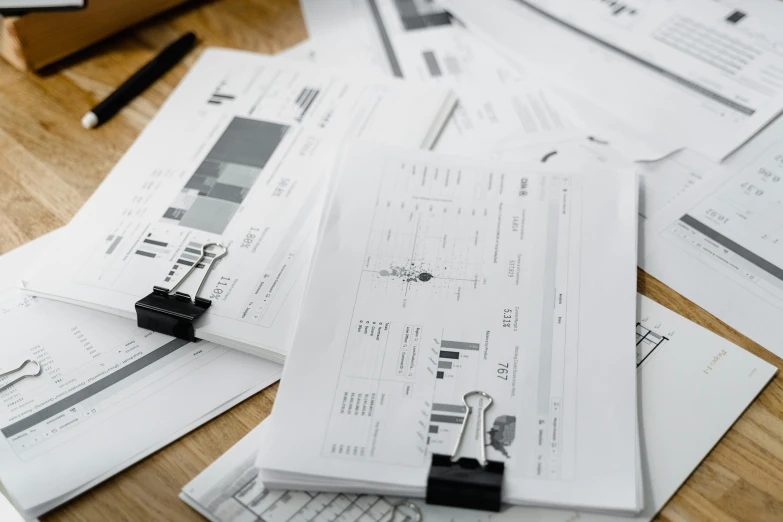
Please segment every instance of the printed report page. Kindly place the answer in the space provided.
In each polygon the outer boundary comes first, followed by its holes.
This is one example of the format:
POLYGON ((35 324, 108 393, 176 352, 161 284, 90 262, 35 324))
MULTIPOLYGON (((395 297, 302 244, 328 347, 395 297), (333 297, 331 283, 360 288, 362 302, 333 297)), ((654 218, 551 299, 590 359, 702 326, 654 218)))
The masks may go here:
POLYGON ((229 251, 210 272, 200 295, 213 303, 196 327, 198 337, 277 360, 284 358, 301 292, 322 193, 330 173, 331 163, 343 138, 378 140, 414 147, 430 146, 453 105, 453 98, 445 89, 398 85, 393 81, 372 85, 321 72, 313 66, 238 51, 210 50, 203 55, 149 126, 75 218, 57 249, 58 255, 44 257, 35 272, 26 279, 27 291, 135 318, 134 303, 151 292, 154 284, 171 289, 195 263, 198 269, 178 290, 193 295, 214 254, 210 252, 199 262, 202 247, 209 242, 221 242, 229 251))
POLYGON ((439 85, 453 90, 459 98, 459 103, 437 142, 436 151, 455 154, 470 150, 483 150, 496 141, 517 133, 532 135, 576 128, 581 121, 566 102, 533 77, 520 74, 513 64, 482 39, 472 34, 436 3, 407 0, 336 1, 302 0, 302 9, 318 63, 369 67, 382 74, 439 85))
MULTIPOLYGON (((339 170, 339 180, 325 225, 283 385, 275 407, 275 426, 263 480, 275 487, 297 484, 298 477, 324 478, 317 485, 357 492, 366 490, 422 496, 432 452, 450 454, 467 411, 461 397, 472 389, 487 392, 494 401, 486 414, 488 458, 506 461, 507 501, 628 510, 636 510, 636 389, 631 346, 635 306, 636 180, 631 172, 604 171, 590 177, 540 166, 512 167, 431 154, 363 147, 354 150, 339 170)), ((475 456, 481 439, 472 415, 463 444, 467 456, 475 456)), ((474 412, 487 404, 471 403, 474 412)))
MULTIPOLYGON (((640 266, 647 272, 777 355, 783 355, 783 342, 780 337, 778 323, 783 311, 783 200, 783 120, 776 120, 771 126, 724 164, 698 167, 707 181, 677 200, 645 224, 645 240, 639 256, 640 266)), ((672 170, 672 165, 664 165, 660 171, 672 170)))
POLYGON ((783 55, 779 31, 783 18, 783 8, 771 4, 765 10, 746 3, 740 8, 705 0, 685 2, 607 2, 556 0, 493 0, 482 6, 462 0, 445 0, 444 5, 465 22, 532 64, 547 78, 564 86, 573 85, 577 93, 625 119, 640 131, 640 137, 660 144, 664 153, 673 152, 670 146, 691 148, 714 161, 722 161, 778 115, 783 107, 783 55))
MULTIPOLYGON (((45 253, 57 238, 48 235, 0 257, 0 326, 4 340, 0 356, 0 373, 19 367, 24 360, 34 361, 42 367, 40 376, 26 378, 0 392, 0 478, 9 496, 26 515, 32 518, 62 503, 182 435, 231 406, 277 380, 281 369, 280 365, 208 342, 190 343, 138 328, 133 321, 90 309, 22 294, 13 287, 23 270, 38 254, 45 253), (46 469, 46 480, 41 481, 41 469, 46 469), (96 445, 96 441, 114 441, 96 445), (204 387, 206 381, 215 386, 204 387)), ((13 374, 0 379, 0 386, 6 385, 21 374, 13 374)), ((33 374, 30 363, 22 374, 33 374)))
MULTIPOLYGON (((8 347, 0 357, 0 370, 4 371, 17 366, 27 358, 37 362, 44 368, 41 377, 27 378, 0 393, 0 456, 3 466, 0 477, 11 495, 27 513, 40 514, 47 503, 62 497, 69 498, 72 492, 117 468, 121 464, 129 465, 141 453, 169 442, 238 397, 272 383, 279 376, 280 365, 208 342, 190 343, 137 328, 132 321, 101 312, 25 295, 15 290, 0 295, 0 324, 8 347), (213 382, 220 390, 206 392, 204 382, 213 382), (96 448, 96 440, 116 442, 96 448), (41 481, 41 468, 48 469, 47 480, 41 481)), ((0 386, 11 379, 3 378, 0 386)))

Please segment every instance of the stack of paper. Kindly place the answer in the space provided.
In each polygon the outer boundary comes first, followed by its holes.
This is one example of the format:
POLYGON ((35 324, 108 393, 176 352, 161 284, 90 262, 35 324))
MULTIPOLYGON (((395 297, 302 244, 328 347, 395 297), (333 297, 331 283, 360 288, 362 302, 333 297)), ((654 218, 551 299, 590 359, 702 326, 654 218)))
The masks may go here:
MULTIPOLYGON (((433 144, 456 101, 448 90, 381 80, 370 82, 305 65, 238 51, 210 50, 203 55, 147 128, 73 220, 57 245, 58 256, 47 256, 25 280, 24 287, 35 294, 136 319, 134 305, 157 285, 170 288, 198 259, 202 245, 217 241, 228 248, 228 254, 209 274, 201 296, 213 302, 196 330, 197 337, 283 362, 301 296, 324 191, 343 139, 355 139, 426 148, 433 144)), ((189 278, 180 290, 193 296, 199 277, 189 278)))
MULTIPOLYGON (((472 389, 489 393, 493 402, 486 418, 489 434, 488 459, 506 461, 505 501, 632 512, 641 508, 636 486, 636 388, 633 357, 628 347, 634 342, 637 185, 632 171, 566 171, 535 165, 506 165, 404 150, 356 146, 336 171, 336 185, 324 223, 299 321, 308 327, 297 329, 274 411, 275 420, 263 453, 265 482, 268 486, 423 497, 432 452, 450 454, 466 412, 461 396, 472 389)), ((463 448, 472 457, 485 443, 476 415, 468 419, 463 448)), ((480 411, 487 403, 469 403, 471 410, 480 411)))
MULTIPOLYGON (((782 63, 765 38, 773 24, 756 20, 737 26, 746 13, 712 5, 703 10, 655 5, 642 12, 629 6, 613 9, 611 21, 598 7, 582 6, 586 13, 571 13, 565 3, 533 8, 542 35, 553 40, 534 58, 553 63, 529 63, 523 51, 539 48, 528 40, 521 44, 512 38, 538 38, 538 32, 513 28, 514 1, 489 9, 457 0, 443 4, 456 10, 447 12, 432 2, 374 0, 365 4, 303 2, 312 39, 310 57, 321 63, 354 62, 387 74, 448 85, 458 94, 462 111, 477 114, 471 107, 490 107, 510 97, 490 85, 509 85, 509 78, 536 78, 562 85, 568 81, 555 70, 593 69, 586 89, 559 86, 553 100, 586 123, 529 132, 518 125, 469 125, 471 133, 459 132, 459 115, 447 125, 437 150, 480 151, 486 156, 511 161, 536 162, 561 173, 636 170, 642 178, 638 217, 643 232, 699 193, 715 165, 775 118, 783 107, 776 77, 782 63), (730 64, 718 63, 709 46, 762 47, 751 57, 723 56, 730 64), (697 27, 696 36, 710 41, 684 42, 682 33, 697 27), (632 166, 631 160, 666 157, 663 161, 632 166), (475 33, 468 33, 454 17, 455 12, 475 33), (506 44, 506 50, 489 46, 493 40, 506 44), (633 11, 630 21, 621 17, 623 10, 633 11), (478 53, 488 59, 473 62, 478 53), (355 31, 339 33, 348 25, 355 31)), ((277 403, 275 421, 259 458, 267 486, 422 496, 431 453, 449 453, 465 413, 455 389, 498 389, 490 384, 492 371, 466 370, 469 354, 458 353, 455 361, 442 360, 442 345, 428 353, 422 348, 428 327, 440 328, 442 336, 431 336, 436 344, 447 338, 444 325, 452 321, 461 343, 483 345, 464 341, 469 321, 441 302, 417 308, 417 304, 434 298, 406 267, 435 280, 428 267, 455 256, 443 255, 453 234, 443 233, 443 225, 463 218, 430 204, 430 214, 443 210, 432 238, 412 225, 422 208, 410 209, 410 204, 434 201, 447 207, 456 201, 431 192, 427 183, 468 164, 449 158, 430 157, 421 163, 401 152, 391 162, 386 152, 353 152, 339 172, 339 181, 322 224, 321 237, 300 320, 287 375, 277 403), (391 178, 389 163, 424 179, 421 185, 382 181, 364 188, 370 197, 363 214, 346 194, 362 192, 356 173, 378 171, 391 178), (395 208, 394 190, 410 190, 406 221, 391 221, 379 207, 395 208), (387 300, 391 276, 399 274, 409 282, 397 289, 397 302, 387 300), (327 293, 327 279, 348 294, 342 312, 340 299, 327 293), (317 427, 324 435, 313 442, 302 436, 304 425, 317 427), (430 376, 418 372, 417 362, 427 357, 434 366, 430 376), (474 374, 467 380, 448 373, 453 367, 474 374), (316 380, 304 370, 307 363, 320 367, 316 380), (362 334, 375 338, 376 350, 360 340, 362 334), (430 377, 434 385, 421 392, 421 377, 430 377), (447 388, 450 402, 438 402, 438 393, 447 388), (323 313, 328 294, 334 313, 323 313), (428 238, 437 245, 440 237, 440 249, 425 246, 428 238), (404 242, 409 258, 400 255, 404 242), (408 442, 398 432, 411 433, 408 442)), ((490 453, 505 461, 512 478, 503 485, 506 501, 633 511, 629 504, 622 505, 622 488, 608 489, 606 499, 600 499, 601 480, 591 477, 591 502, 580 504, 578 478, 559 491, 553 481, 538 490, 517 476, 514 460, 494 438, 508 427, 495 425, 483 434, 468 420, 467 431, 479 445, 486 438, 490 453), (518 484, 524 484, 524 494, 514 497, 518 484)), ((551 459, 524 455, 543 477, 567 448, 558 440, 551 459)), ((496 163, 480 162, 489 186, 499 176, 496 163)), ((637 352, 657 334, 640 323, 637 352)), ((590 331, 578 331, 580 370, 590 331)), ((502 249, 502 218, 498 218, 494 263, 502 249)), ((487 328, 482 362, 494 361, 487 328)), ((554 424, 561 437, 570 420, 557 417, 554 424)), ((520 417, 541 421, 519 402, 520 417)), ((590 392, 580 394, 579 410, 589 403, 590 392)), ((776 174, 767 164, 766 183, 774 183, 776 174)), ((555 301, 562 297, 557 283, 552 286, 555 301)), ((691 468, 671 475, 682 481, 691 468)), ((539 315, 527 327, 542 327, 539 315)), ((538 430, 540 443, 552 432, 538 430)), ((481 323, 481 314, 477 308, 471 320, 481 323)), ((470 269, 492 257, 484 254, 470 269)), ((637 489, 637 506, 643 505, 641 491, 637 489)), ((683 271, 675 263, 665 263, 668 268, 683 271)), ((615 272, 603 281, 619 281, 615 272)), ((547 379, 558 373, 548 366, 547 379)), ((640 243, 640 260, 648 244, 640 243)), ((464 281, 479 281, 475 272, 464 281)), ((510 418, 506 410, 492 414, 510 418)), ((465 303, 461 288, 454 293, 465 303)), ((582 269, 592 266, 581 258, 582 269)), ((518 441, 514 450, 526 451, 518 441)), ((589 476, 582 467, 576 475, 589 476)), ((539 339, 537 351, 547 345, 539 339)), ((568 281, 578 288, 583 281, 568 281)))

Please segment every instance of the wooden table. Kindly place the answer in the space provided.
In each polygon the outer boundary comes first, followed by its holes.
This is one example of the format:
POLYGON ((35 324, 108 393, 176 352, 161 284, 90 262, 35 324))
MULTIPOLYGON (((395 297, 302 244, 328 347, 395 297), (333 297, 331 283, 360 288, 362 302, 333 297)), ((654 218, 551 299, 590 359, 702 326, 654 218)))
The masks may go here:
MULTIPOLYGON (((195 1, 110 40, 59 65, 42 76, 20 73, 0 61, 0 251, 5 252, 68 222, 141 131, 198 55, 197 51, 109 123, 91 132, 79 127, 80 118, 93 105, 178 35, 192 29, 199 36, 202 45, 231 47, 270 53, 282 50, 307 37, 297 0, 219 0, 195 1)), ((776 377, 662 511, 661 520, 783 520, 783 377, 776 377)), ((269 414, 277 389, 275 385, 110 480, 42 518, 47 522, 203 520, 177 497, 181 487, 235 443, 269 414)), ((783 369, 782 361, 640 270, 639 291, 783 369)))

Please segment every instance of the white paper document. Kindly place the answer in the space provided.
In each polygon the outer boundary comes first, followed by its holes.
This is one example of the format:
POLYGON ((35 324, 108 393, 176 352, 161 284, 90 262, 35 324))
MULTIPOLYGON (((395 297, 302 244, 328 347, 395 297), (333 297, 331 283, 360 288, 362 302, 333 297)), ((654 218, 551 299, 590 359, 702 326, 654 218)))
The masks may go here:
MULTIPOLYGON (((0 329, 4 339, 0 357, 0 373, 17 367, 28 358, 41 364, 42 376, 27 378, 0 392, 0 480, 15 505, 28 516, 35 516, 52 509, 167 444, 277 380, 282 368, 277 364, 204 341, 190 343, 137 328, 133 321, 93 310, 26 295, 13 288, 23 267, 29 264, 36 254, 53 255, 53 238, 44 238, 1 257, 0 329)), ((14 379, 17 374, 0 379, 0 387, 14 379)))
POLYGON ((714 161, 720 161, 747 141, 783 110, 783 51, 779 28, 783 25, 783 5, 777 2, 742 4, 742 8, 707 0, 640 2, 608 2, 561 0, 443 0, 442 4, 471 28, 477 30, 512 52, 525 64, 546 77, 622 118, 638 131, 635 138, 653 144, 658 156, 686 146, 714 161))
POLYGON ((576 128, 580 123, 579 117, 564 101, 543 85, 519 74, 512 63, 481 39, 470 33, 434 2, 414 0, 336 0, 330 1, 304 0, 301 4, 309 35, 314 46, 318 63, 325 64, 348 65, 383 74, 437 84, 452 89, 460 99, 454 115, 448 123, 438 141, 435 150, 448 153, 482 150, 495 141, 516 133, 537 134, 576 128))
MULTIPOLYGON (((783 173, 783 120, 777 120, 735 155, 722 164, 717 164, 690 150, 680 151, 658 162, 634 164, 640 178, 640 220, 639 265, 652 275, 774 353, 783 356, 783 346, 776 325, 783 312, 783 218, 781 180, 783 173)), ((628 165, 621 155, 609 145, 594 141, 578 132, 560 133, 556 140, 523 138, 498 143, 493 155, 504 161, 536 161, 564 168, 587 167, 591 165, 628 165)))
MULTIPOLYGON (((374 83, 343 77, 310 65, 246 52, 214 49, 205 52, 132 147, 70 224, 54 256, 46 256, 25 280, 25 288, 35 294, 135 318, 134 302, 151 293, 154 285, 170 289, 198 259, 203 244, 220 241, 229 251, 209 274, 200 295, 213 303, 196 325, 196 336, 282 362, 284 358, 304 284, 304 277, 324 189, 343 140, 352 138, 415 147, 431 147, 454 106, 453 95, 437 86, 406 85, 393 79, 374 83)), ((209 257, 179 290, 193 296, 209 257)))
MULTIPOLYGON (((648 221, 653 220, 682 199, 695 192, 715 176, 716 164, 689 150, 682 150, 656 162, 633 162, 623 153, 618 150, 615 143, 586 133, 583 129, 546 134, 534 137, 519 135, 509 139, 496 142, 488 156, 507 162, 535 162, 566 169, 601 168, 607 167, 633 169, 639 176, 640 193, 639 200, 639 222, 642 231, 648 221)), ((643 233, 640 238, 640 252, 644 251, 648 237, 643 233)))
POLYGON ((0 518, 6 522, 39 522, 35 519, 25 518, 4 495, 8 494, 0 487, 0 518))
MULTIPOLYGON (((619 520, 650 521, 773 376, 776 369, 764 361, 648 299, 638 296, 636 351, 639 386, 639 407, 642 447, 642 467, 646 504, 642 513, 632 518, 593 515, 569 511, 514 507, 496 515, 474 511, 448 509, 418 503, 426 521, 499 522, 517 520, 537 522, 566 522, 576 520, 619 520)), ((266 434, 274 421, 268 419, 182 489, 181 498, 212 522, 286 522, 297 520, 308 522, 375 522, 387 520, 395 500, 371 495, 269 491, 260 482, 258 469, 264 466, 264 459, 256 460, 258 449, 267 445, 266 434)))
MULTIPOLYGON (((682 197, 646 224, 639 260, 641 267, 647 272, 777 355, 783 356, 783 340, 780 335, 779 321, 783 314, 783 120, 778 120, 722 165, 700 166, 708 181, 682 197)), ((675 170, 693 169, 689 160, 680 164, 662 163, 658 169, 665 174, 676 175, 675 170)))
MULTIPOLYGON (((337 171, 337 187, 324 225, 299 323, 286 369, 286 380, 277 398, 264 479, 274 487, 312 485, 320 489, 422 496, 431 453, 451 453, 465 410, 460 398, 475 388, 489 393, 494 401, 486 419, 492 435, 487 457, 506 461, 506 501, 636 511, 636 389, 632 358, 626 348, 633 342, 637 185, 633 172, 609 171, 574 173, 533 165, 504 165, 397 149, 356 147, 337 171)), ((468 421, 467 456, 475 456, 474 419, 468 421)))

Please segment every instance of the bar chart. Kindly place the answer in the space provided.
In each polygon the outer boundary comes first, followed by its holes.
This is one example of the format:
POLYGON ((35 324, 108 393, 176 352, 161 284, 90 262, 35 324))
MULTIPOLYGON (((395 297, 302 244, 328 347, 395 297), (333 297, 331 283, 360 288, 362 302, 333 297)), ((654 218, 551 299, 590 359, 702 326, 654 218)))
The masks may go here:
POLYGON ((466 409, 461 400, 462 394, 475 388, 479 366, 480 343, 461 340, 444 339, 439 340, 435 391, 429 419, 428 446, 432 453, 450 453, 465 417, 466 409))
MULTIPOLYGON (((198 242, 190 241, 179 255, 179 257, 165 278, 163 282, 174 284, 173 280, 179 270, 185 271, 196 263, 201 256, 203 244, 198 242)), ((197 265, 196 269, 201 269, 210 264, 215 255, 214 253, 206 252, 202 261, 197 265)))
POLYGON ((312 106, 319 94, 321 90, 307 87, 303 88, 295 101, 295 105, 299 108, 300 112, 294 119, 298 122, 302 122, 307 112, 312 106))
POLYGON ((437 378, 444 379, 447 372, 451 372, 459 368, 460 355, 463 354, 463 359, 470 359, 469 354, 464 354, 464 351, 479 351, 479 344, 468 342, 443 340, 440 344, 437 378), (455 368, 455 362, 457 365, 455 368))

